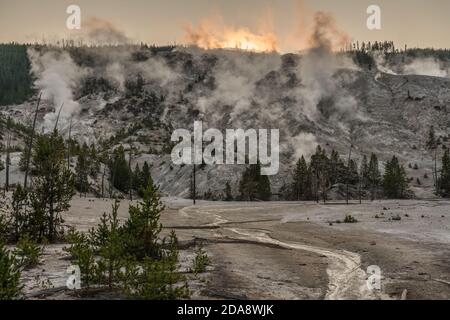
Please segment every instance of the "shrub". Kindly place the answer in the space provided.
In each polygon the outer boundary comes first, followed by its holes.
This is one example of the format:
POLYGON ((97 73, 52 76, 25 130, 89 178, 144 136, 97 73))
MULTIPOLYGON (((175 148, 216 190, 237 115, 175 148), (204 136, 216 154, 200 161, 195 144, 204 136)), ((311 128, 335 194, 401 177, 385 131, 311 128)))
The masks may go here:
POLYGON ((21 275, 20 270, 16 262, 16 258, 14 254, 5 248, 4 243, 0 241, 0 300, 11 300, 19 298, 22 288, 19 284, 20 276, 21 275))
POLYGON ((7 241, 8 239, 8 234, 9 236, 11 226, 10 225, 10 220, 6 217, 8 216, 4 215, 0 212, 0 241, 7 241))
POLYGON ((162 258, 158 260, 147 257, 140 263, 130 264, 131 268, 126 268, 127 291, 130 296, 135 299, 158 300, 164 300, 184 298, 188 298, 190 294, 188 286, 186 282, 186 278, 177 271, 177 267, 179 255, 178 250, 178 241, 175 233, 173 230, 169 237, 163 241, 167 248, 162 253, 162 258))
POLYGON ((68 232, 66 236, 66 240, 70 243, 70 247, 63 249, 71 255, 73 259, 73 263, 80 268, 81 277, 82 285, 83 283, 88 290, 91 284, 97 280, 97 265, 95 260, 95 256, 94 249, 91 245, 88 238, 85 234, 75 231, 72 227, 68 232))
POLYGON ((110 289, 119 281, 121 271, 120 271, 122 260, 124 257, 124 250, 120 233, 120 228, 117 215, 118 213, 119 203, 116 199, 112 207, 112 214, 107 217, 104 216, 101 223, 98 228, 99 232, 91 231, 91 235, 97 235, 96 238, 98 246, 98 253, 99 257, 97 270, 99 282, 107 284, 110 289))
POLYGON ((15 255, 18 259, 20 267, 27 269, 30 268, 36 267, 39 263, 40 258, 43 253, 43 248, 37 244, 37 242, 30 238, 29 234, 25 234, 19 240, 14 251, 15 255))
POLYGON ((192 270, 195 274, 203 273, 207 271, 207 267, 210 263, 210 260, 208 256, 205 251, 204 251, 202 246, 199 246, 199 247, 196 252, 196 255, 193 261, 193 265, 192 270))
POLYGON ((401 216, 397 214, 397 215, 392 217, 392 221, 401 221, 401 216))
POLYGON ((345 220, 344 218, 344 223, 356 223, 359 221, 351 215, 346 215, 345 220))
POLYGON ((150 257, 156 259, 161 258, 161 245, 159 237, 162 227, 160 220, 160 213, 164 210, 164 206, 160 200, 159 195, 159 189, 151 184, 149 184, 145 190, 143 190, 143 200, 139 202, 136 206, 130 205, 129 210, 129 218, 123 227, 123 239, 126 252, 134 256, 138 259, 142 259, 145 257, 150 257))
POLYGON ((136 206, 130 205, 129 209, 130 217, 122 227, 119 222, 118 215, 119 202, 116 200, 109 215, 104 214, 101 219, 101 223, 95 228, 89 231, 89 235, 83 234, 72 229, 68 232, 66 239, 72 245, 64 249, 71 254, 75 264, 79 266, 82 277, 82 283, 87 290, 92 284, 101 289, 114 289, 121 294, 126 294, 135 299, 173 299, 189 297, 189 292, 185 277, 178 272, 178 247, 176 235, 173 231, 168 238, 162 239, 158 236, 162 227, 159 221, 160 212, 165 208, 160 201, 158 189, 150 184, 144 193, 144 199, 136 206))
POLYGON ((186 283, 182 284, 179 283, 186 279, 179 273, 175 271, 176 267, 172 259, 165 257, 163 259, 157 260, 147 257, 140 263, 129 264, 126 270, 126 277, 128 280, 126 288, 129 296, 135 299, 146 300, 170 300, 189 297, 189 290, 186 283))

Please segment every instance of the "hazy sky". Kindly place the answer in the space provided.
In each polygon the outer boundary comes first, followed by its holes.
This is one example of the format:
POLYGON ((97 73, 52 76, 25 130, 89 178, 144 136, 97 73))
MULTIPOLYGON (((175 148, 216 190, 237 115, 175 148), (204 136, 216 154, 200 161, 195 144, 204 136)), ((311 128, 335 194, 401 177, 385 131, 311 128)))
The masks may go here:
POLYGON ((296 45, 294 35, 300 31, 300 16, 305 15, 311 19, 313 11, 324 10, 333 14, 340 29, 344 30, 352 39, 368 41, 379 40, 393 40, 399 45, 427 47, 450 47, 450 0, 304 0, 301 7, 298 0, 113 0, 0 0, 0 42, 13 41, 31 41, 43 39, 56 39, 73 32, 66 29, 66 7, 71 4, 78 4, 81 8, 82 18, 95 17, 108 20, 133 40, 162 44, 184 41, 184 27, 188 24, 196 25, 203 19, 214 20, 221 16, 223 23, 235 27, 246 27, 255 32, 261 32, 262 25, 266 29, 270 27, 278 38, 279 46, 283 51, 294 50, 296 45), (378 31, 369 31, 366 26, 366 8, 372 4, 378 4, 382 10, 382 29, 378 31))

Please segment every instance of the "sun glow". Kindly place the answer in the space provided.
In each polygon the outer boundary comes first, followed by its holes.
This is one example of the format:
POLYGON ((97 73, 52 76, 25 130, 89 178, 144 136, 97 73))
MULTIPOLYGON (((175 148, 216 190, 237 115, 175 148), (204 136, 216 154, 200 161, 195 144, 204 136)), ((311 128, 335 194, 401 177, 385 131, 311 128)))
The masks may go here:
POLYGON ((235 28, 227 26, 220 27, 208 22, 203 22, 199 27, 195 29, 191 26, 185 27, 186 33, 185 38, 188 44, 195 45, 201 48, 208 49, 216 49, 220 48, 227 49, 236 49, 257 52, 271 52, 278 51, 278 43, 277 38, 273 32, 256 33, 247 28, 235 28))

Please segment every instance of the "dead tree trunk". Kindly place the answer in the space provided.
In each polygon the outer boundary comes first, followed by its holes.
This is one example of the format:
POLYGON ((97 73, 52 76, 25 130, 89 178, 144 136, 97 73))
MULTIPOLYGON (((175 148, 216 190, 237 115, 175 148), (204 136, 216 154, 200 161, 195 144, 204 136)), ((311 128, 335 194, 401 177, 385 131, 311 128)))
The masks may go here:
POLYGON ((5 182, 5 189, 7 193, 9 190, 9 176, 10 160, 11 134, 12 133, 8 132, 7 144, 6 149, 6 160, 5 175, 6 173, 5 182))
POLYGON ((352 144, 350 145, 349 156, 347 166, 347 170, 346 193, 346 203, 348 206, 349 202, 349 189, 350 171, 350 167, 351 155, 353 146, 352 144))
POLYGON ((129 182, 129 191, 130 201, 134 200, 133 199, 133 194, 132 196, 133 191, 133 187, 132 189, 133 183, 133 173, 131 169, 132 153, 133 148, 130 145, 130 151, 128 164, 129 172, 129 177, 130 175, 129 182))
POLYGON ((67 155, 67 169, 70 170, 70 157, 71 139, 72 121, 72 117, 70 120, 69 131, 68 138, 67 155))
POLYGON ((35 111, 34 116, 31 134, 30 139, 27 150, 28 153, 25 155, 27 156, 24 182, 24 188, 26 191, 27 187, 27 181, 29 170, 30 161, 31 153, 33 142, 37 117, 38 110, 40 103, 42 95, 42 91, 38 98, 38 99, 35 111))

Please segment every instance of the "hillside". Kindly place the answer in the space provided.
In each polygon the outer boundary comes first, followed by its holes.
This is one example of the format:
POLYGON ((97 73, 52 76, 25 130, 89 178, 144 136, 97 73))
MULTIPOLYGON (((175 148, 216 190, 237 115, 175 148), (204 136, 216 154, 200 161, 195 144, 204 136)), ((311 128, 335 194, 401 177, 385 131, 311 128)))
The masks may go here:
MULTIPOLYGON (((283 198, 283 187, 290 183, 292 167, 301 155, 309 158, 319 144, 329 152, 335 148, 343 160, 348 157, 349 147, 353 144, 352 157, 358 164, 363 155, 377 154, 381 162, 397 155, 411 178, 410 188, 417 197, 433 197, 432 182, 432 159, 425 147, 426 134, 433 125, 442 146, 449 145, 450 131, 450 79, 441 73, 439 77, 403 72, 413 59, 409 57, 405 62, 391 57, 376 68, 355 64, 352 53, 333 53, 320 46, 300 54, 254 53, 230 50, 204 50, 193 48, 155 48, 142 46, 61 48, 36 46, 27 48, 36 90, 44 92, 38 118, 38 132, 53 129, 58 110, 64 102, 58 129, 68 138, 70 118, 73 124, 70 136, 79 142, 96 143, 105 151, 110 151, 120 145, 134 148, 131 165, 150 163, 153 178, 166 195, 185 197, 189 195, 192 167, 172 165, 170 155, 172 130, 179 128, 191 129, 195 120, 204 120, 204 127, 215 128, 222 130, 230 128, 280 129, 281 163, 279 174, 270 177, 273 193, 283 198), (404 64, 393 71, 393 63, 404 64)), ((238 186, 244 166, 201 166, 197 172, 198 194, 209 193, 211 198, 223 198, 225 183, 230 182, 234 194, 238 193, 238 186)), ((1 117, 11 116, 15 122, 30 126, 37 96, 21 104, 0 107, 1 117)), ((18 168, 20 150, 24 150, 24 137, 19 130, 13 134, 13 144, 17 150, 12 156, 11 183, 22 182, 22 174, 18 168)), ((330 197, 341 198, 337 185, 330 193, 330 197)), ((100 178, 92 182, 94 190, 99 190, 100 178)), ((0 183, 4 184, 4 175, 2 171, 0 183)), ((6 127, 0 123, 2 134, 6 127)), ((77 163, 74 156, 71 167, 77 163)))

